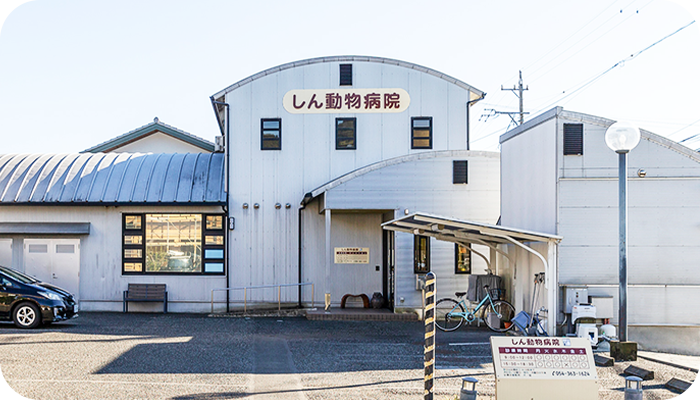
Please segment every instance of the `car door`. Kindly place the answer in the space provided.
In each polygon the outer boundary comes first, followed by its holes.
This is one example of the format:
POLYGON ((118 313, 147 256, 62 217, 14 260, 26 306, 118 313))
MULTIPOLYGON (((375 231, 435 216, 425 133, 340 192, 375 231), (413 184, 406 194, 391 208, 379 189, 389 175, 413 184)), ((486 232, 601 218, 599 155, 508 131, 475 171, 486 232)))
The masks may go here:
POLYGON ((13 302, 17 295, 16 290, 17 292, 18 287, 16 283, 14 283, 5 277, 4 275, 0 274, 0 318, 6 318, 10 317, 10 308, 13 302))

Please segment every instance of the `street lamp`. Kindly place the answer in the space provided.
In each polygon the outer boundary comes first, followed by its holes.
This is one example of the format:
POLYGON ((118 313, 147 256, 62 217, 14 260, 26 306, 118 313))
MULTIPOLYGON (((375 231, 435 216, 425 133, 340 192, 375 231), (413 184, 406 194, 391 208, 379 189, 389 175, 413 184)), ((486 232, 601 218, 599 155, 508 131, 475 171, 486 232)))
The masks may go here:
POLYGON ((636 147, 640 141, 641 135, 638 128, 628 123, 622 122, 617 122, 607 129, 605 135, 605 140, 608 147, 619 154, 619 336, 620 342, 627 342, 627 336, 627 231, 627 161, 626 157, 627 153, 636 147))

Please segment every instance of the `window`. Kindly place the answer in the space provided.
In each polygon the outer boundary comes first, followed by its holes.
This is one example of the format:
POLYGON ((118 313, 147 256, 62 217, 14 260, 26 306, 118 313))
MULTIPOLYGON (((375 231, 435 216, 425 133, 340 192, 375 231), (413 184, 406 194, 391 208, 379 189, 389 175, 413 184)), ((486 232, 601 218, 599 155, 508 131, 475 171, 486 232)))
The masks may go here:
POLYGON ((261 119, 261 150, 281 150, 281 119, 277 118, 278 119, 261 119))
POLYGON ((466 247, 462 245, 455 244, 455 274, 471 274, 471 251, 469 251, 470 245, 466 247))
POLYGON ((414 238, 414 273, 426 273, 430 271, 430 238, 425 236, 420 236, 416 235, 414 238))
POLYGON ((411 149, 432 149, 432 117, 411 117, 411 149))
POLYGON ((225 244, 224 215, 193 214, 132 214, 123 216, 122 255, 124 274, 224 274, 225 244))
POLYGON ((564 155, 583 155, 583 124, 563 124, 564 138, 564 155))
POLYGON ((356 118, 336 118, 336 150, 352 150, 356 149, 356 118))
POLYGON ((340 80, 339 85, 342 86, 350 86, 353 84, 352 81, 352 64, 340 64, 340 80))
POLYGON ((468 184, 468 160, 453 160, 453 184, 468 184))

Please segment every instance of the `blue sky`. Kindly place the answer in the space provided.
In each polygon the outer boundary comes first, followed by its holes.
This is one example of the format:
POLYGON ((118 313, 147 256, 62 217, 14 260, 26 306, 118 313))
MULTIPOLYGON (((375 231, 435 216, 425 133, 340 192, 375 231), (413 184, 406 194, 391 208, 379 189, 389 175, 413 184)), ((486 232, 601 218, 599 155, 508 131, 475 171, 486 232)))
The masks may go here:
MULTIPOLYGON (((327 55, 369 55, 400 59, 430 67, 458 78, 488 94, 472 111, 472 149, 498 150, 498 137, 510 124, 507 116, 478 120, 484 110, 517 111, 517 97, 501 88, 516 85, 519 68, 529 89, 525 94, 525 110, 533 116, 555 106, 618 120, 628 120, 645 129, 679 140, 700 132, 700 32, 696 23, 618 66, 581 91, 574 90, 624 59, 693 21, 693 16, 682 6, 665 0, 575 1, 367 1, 265 1, 251 2, 218 0, 190 1, 90 1, 30 0, 10 12, 0 32, 0 153, 53 152, 77 152, 151 122, 155 116, 166 123, 210 140, 219 133, 208 97, 230 84, 269 67, 296 60, 327 55)), ((699 140, 686 142, 692 148, 700 147, 699 140)))

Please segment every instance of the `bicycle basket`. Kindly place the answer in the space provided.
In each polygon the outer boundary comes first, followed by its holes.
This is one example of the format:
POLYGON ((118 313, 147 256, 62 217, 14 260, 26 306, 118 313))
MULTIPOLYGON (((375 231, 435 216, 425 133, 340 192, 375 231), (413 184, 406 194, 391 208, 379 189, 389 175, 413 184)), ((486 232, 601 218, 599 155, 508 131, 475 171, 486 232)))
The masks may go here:
POLYGON ((489 295, 491 296, 492 300, 499 300, 504 298, 505 296, 505 289, 489 289, 489 295))

